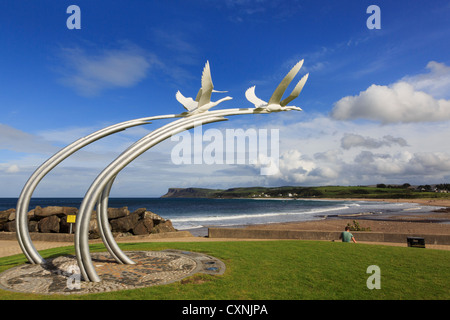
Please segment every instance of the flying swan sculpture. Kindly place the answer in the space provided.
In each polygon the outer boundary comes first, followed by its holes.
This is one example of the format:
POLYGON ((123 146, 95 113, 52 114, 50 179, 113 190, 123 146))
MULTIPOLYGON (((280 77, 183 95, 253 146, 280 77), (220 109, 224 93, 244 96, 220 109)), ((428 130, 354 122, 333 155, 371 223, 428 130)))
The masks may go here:
POLYGON ((188 111, 185 115, 190 115, 204 112, 216 106, 220 103, 224 101, 230 100, 233 98, 228 96, 219 100, 215 102, 211 102, 211 96, 212 92, 218 92, 222 93, 228 91, 221 91, 213 90, 214 86, 213 85, 210 68, 209 61, 207 61, 203 70, 201 81, 201 87, 199 91, 195 100, 191 98, 187 98, 182 95, 180 91, 176 92, 176 97, 177 101, 181 103, 188 111))
POLYGON ((283 100, 281 100, 283 95, 287 89, 289 85, 297 74, 302 66, 304 60, 301 60, 293 67, 281 82, 275 90, 268 102, 262 100, 256 96, 255 91, 255 86, 250 87, 245 93, 245 95, 248 101, 255 105, 256 110, 266 110, 272 112, 286 111, 293 110, 302 111, 302 109, 298 107, 294 106, 287 106, 291 101, 298 97, 304 86, 308 78, 309 73, 302 77, 293 90, 289 96, 283 100))

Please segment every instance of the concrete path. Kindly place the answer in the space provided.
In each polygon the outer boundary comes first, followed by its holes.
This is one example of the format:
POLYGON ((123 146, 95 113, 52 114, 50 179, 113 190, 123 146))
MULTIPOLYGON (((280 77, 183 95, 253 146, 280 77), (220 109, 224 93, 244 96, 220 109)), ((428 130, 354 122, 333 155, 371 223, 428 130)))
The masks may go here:
MULTIPOLYGON (((189 237, 172 237, 158 238, 142 237, 136 236, 134 237, 129 237, 119 238, 115 240, 119 243, 125 243, 148 242, 184 242, 227 241, 255 241, 255 239, 223 239, 219 238, 211 239, 203 237, 197 237, 193 236, 189 237)), ((0 257, 4 257, 23 253, 19 245, 17 240, 0 240, 0 257)), ((69 246, 73 246, 75 244, 72 242, 48 241, 33 241, 33 244, 38 251, 48 249, 59 247, 69 246)), ((92 240, 88 243, 101 243, 103 242, 99 239, 95 240, 92 240)), ((274 241, 272 240, 259 239, 259 241, 274 241)))
MULTIPOLYGON (((22 251, 17 241, 13 240, 1 240, 0 243, 0 257, 4 257, 22 253, 22 251)), ((34 245, 38 251, 57 247, 60 247, 73 245, 73 243, 69 242, 54 242, 40 241, 36 241, 38 242, 33 242, 34 245)))

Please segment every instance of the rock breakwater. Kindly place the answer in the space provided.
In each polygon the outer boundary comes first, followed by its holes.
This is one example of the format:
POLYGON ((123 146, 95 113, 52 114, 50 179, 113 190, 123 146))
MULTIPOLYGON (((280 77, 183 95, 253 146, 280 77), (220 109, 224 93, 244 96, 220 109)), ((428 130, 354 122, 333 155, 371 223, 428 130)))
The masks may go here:
MULTIPOLYGON (((156 233, 173 232, 177 231, 172 225, 171 221, 167 220, 145 208, 140 208, 132 212, 128 211, 128 207, 123 207, 119 208, 108 208, 108 219, 111 230, 114 236, 125 235, 143 235, 156 233)), ((79 208, 71 207, 53 206, 43 207, 37 206, 28 212, 28 227, 30 232, 53 233, 70 233, 70 224, 68 221, 68 216, 76 216, 79 208)), ((0 211, 0 231, 12 232, 16 232, 16 224, 15 220, 16 210, 14 208, 0 211)), ((96 210, 92 212, 90 223, 89 236, 92 239, 100 238, 100 233, 98 227, 96 210)), ((72 230, 75 229, 73 224, 72 230)))

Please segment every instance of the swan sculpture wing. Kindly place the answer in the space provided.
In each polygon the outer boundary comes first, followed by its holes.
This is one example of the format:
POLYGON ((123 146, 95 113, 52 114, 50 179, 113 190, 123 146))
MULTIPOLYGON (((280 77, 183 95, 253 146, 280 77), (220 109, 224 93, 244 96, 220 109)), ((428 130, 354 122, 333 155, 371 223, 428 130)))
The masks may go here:
POLYGON ((211 94, 213 91, 213 87, 212 80, 210 72, 209 61, 207 61, 203 70, 201 85, 201 87, 198 92, 195 100, 191 98, 187 98, 182 95, 179 90, 176 94, 176 98, 188 111, 192 111, 210 102, 211 94))
POLYGON ((267 102, 260 99, 256 96, 255 91, 255 86, 251 86, 245 93, 245 96, 249 102, 250 102, 255 105, 255 108, 259 108, 267 105, 267 102))
POLYGON ((198 107, 198 102, 195 101, 191 98, 187 98, 182 95, 180 91, 179 90, 176 94, 176 98, 178 102, 179 102, 184 106, 186 110, 191 111, 198 107))
POLYGON ((285 99, 280 102, 280 105, 283 107, 293 100, 298 97, 302 90, 308 78, 309 74, 309 73, 304 76, 301 79, 297 84, 289 96, 285 99))
POLYGON ((198 103, 201 97, 202 93, 202 88, 200 88, 196 97, 195 101, 198 103))
POLYGON ((301 68, 304 60, 301 60, 293 67, 281 82, 275 90, 270 99, 268 104, 270 105, 272 104, 279 105, 282 97, 287 88, 301 68))
POLYGON ((198 102, 198 106, 199 108, 211 102, 211 96, 214 86, 213 86, 211 74, 210 69, 209 61, 207 61, 203 70, 201 82, 201 95, 198 102))

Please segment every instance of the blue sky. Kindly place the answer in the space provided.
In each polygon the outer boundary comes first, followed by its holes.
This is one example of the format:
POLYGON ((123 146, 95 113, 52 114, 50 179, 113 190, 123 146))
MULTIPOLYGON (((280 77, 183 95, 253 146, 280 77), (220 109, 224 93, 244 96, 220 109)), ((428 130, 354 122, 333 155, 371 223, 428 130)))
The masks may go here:
MULTIPOLYGON (((302 108, 303 112, 290 112, 256 116, 230 117, 230 121, 210 126, 224 130, 228 128, 277 128, 280 132, 280 166, 277 175, 263 176, 251 165, 174 165, 170 159, 174 141, 165 141, 140 157, 119 175, 111 196, 161 196, 170 187, 203 187, 222 188, 259 185, 351 185, 385 183, 448 183, 450 176, 450 154, 447 147, 450 136, 450 5, 448 1, 308 1, 255 0, 133 1, 77 1, 1 1, 0 6, 0 197, 17 197, 28 178, 37 167, 62 147, 81 137, 111 124, 152 115, 178 113, 184 110, 174 97, 177 89, 187 96, 196 96, 203 66, 209 60, 216 90, 228 90, 233 99, 217 107, 252 107, 243 94, 246 89, 255 84, 258 96, 267 101, 278 83, 298 60, 306 59, 299 75, 309 73, 309 79, 299 98, 290 103, 302 108), (76 4, 81 10, 81 29, 69 30, 66 25, 68 6, 76 4), (374 4, 381 8, 381 29, 368 29, 366 8, 374 4)), ((92 144, 63 162, 43 180, 36 190, 35 196, 67 196, 82 197, 97 174, 130 144, 165 122, 156 122, 151 125, 128 130, 92 144)))

